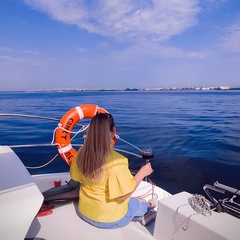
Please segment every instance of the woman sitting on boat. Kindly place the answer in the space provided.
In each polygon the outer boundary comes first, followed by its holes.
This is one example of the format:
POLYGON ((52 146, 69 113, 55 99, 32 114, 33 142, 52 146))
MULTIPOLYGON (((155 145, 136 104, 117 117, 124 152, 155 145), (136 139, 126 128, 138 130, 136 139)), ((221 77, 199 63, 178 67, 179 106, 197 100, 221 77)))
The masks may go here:
POLYGON ((128 167, 128 159, 111 148, 111 141, 114 137, 116 133, 116 128, 112 114, 98 113, 92 119, 88 131, 87 137, 84 145, 80 148, 76 157, 73 161, 70 170, 70 174, 73 180, 81 182, 79 208, 81 218, 93 225, 100 228, 117 228, 125 226, 134 218, 143 216, 148 212, 150 208, 155 207, 157 203, 156 199, 150 200, 148 203, 142 202, 138 199, 130 196, 138 186, 145 176, 149 175, 153 172, 150 162, 143 166, 134 177, 128 167))

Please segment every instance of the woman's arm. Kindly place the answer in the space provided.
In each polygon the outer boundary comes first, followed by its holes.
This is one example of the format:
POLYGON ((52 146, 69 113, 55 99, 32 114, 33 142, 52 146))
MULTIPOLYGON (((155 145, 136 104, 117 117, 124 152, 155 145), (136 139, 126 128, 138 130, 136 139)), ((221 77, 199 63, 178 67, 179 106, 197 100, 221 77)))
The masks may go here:
POLYGON ((135 184, 136 182, 135 187, 133 191, 125 195, 118 197, 119 202, 120 201, 123 201, 130 197, 131 195, 136 189, 139 185, 140 183, 144 178, 145 177, 149 175, 153 172, 153 170, 151 166, 151 163, 147 163, 146 165, 142 166, 135 176, 134 175, 135 184))

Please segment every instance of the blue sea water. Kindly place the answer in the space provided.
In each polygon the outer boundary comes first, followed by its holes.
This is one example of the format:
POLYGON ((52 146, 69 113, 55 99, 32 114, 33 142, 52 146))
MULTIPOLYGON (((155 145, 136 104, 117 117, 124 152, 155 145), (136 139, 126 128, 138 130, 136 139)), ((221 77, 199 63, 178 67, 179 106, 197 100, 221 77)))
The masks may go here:
MULTIPOLYGON (((0 145, 37 144, 47 144, 51 143, 54 129, 57 127, 58 121, 50 121, 39 119, 24 119, 17 117, 2 117, 1 113, 27 114, 60 119, 70 109, 81 104, 92 103, 107 109, 114 116, 117 126, 118 133, 122 139, 127 140, 141 149, 146 146, 150 146, 153 150, 154 154, 152 161, 154 172, 150 177, 155 183, 172 193, 183 191, 194 193, 202 192, 202 185, 217 181, 240 189, 240 91, 193 91, 131 92, 110 92, 100 91, 98 92, 74 92, 22 93, 18 92, 12 93, 0 92, 0 145)), ((36 166, 46 163, 58 153, 56 147, 48 147, 35 148, 13 148, 27 166, 36 166)), ((28 170, 33 174, 44 172, 56 172, 67 171, 70 167, 59 157, 43 169, 28 170)), ((141 159, 128 156, 131 169, 138 169, 145 161, 141 159)), ((133 149, 118 141, 115 147, 127 150, 133 149)), ((80 138, 74 142, 81 144, 80 138)))

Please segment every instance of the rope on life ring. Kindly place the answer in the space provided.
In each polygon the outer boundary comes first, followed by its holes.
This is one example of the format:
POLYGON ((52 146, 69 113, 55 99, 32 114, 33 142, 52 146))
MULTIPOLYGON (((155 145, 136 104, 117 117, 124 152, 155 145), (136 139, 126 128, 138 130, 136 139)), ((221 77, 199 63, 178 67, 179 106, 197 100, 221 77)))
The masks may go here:
MULTIPOLYGON (((72 146, 71 143, 71 134, 72 130, 76 123, 85 118, 92 118, 98 113, 109 113, 105 109, 93 104, 84 104, 73 108, 68 111, 61 119, 59 123, 55 133, 56 145, 59 153, 63 159, 64 160, 70 165, 74 157, 76 156, 77 152, 72 146)), ((114 146, 115 142, 113 139, 111 145, 114 146)))

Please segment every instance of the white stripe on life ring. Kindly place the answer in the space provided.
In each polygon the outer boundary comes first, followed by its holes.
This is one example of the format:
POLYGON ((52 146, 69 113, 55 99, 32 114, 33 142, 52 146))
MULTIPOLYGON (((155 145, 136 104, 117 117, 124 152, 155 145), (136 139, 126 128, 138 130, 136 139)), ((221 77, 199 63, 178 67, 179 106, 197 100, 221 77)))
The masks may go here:
POLYGON ((68 146, 61 148, 61 146, 58 150, 60 154, 62 154, 69 151, 72 147, 72 145, 71 144, 67 145, 68 146))
POLYGON ((81 106, 78 106, 74 108, 77 110, 80 120, 84 118, 84 114, 81 108, 79 107, 81 106))

